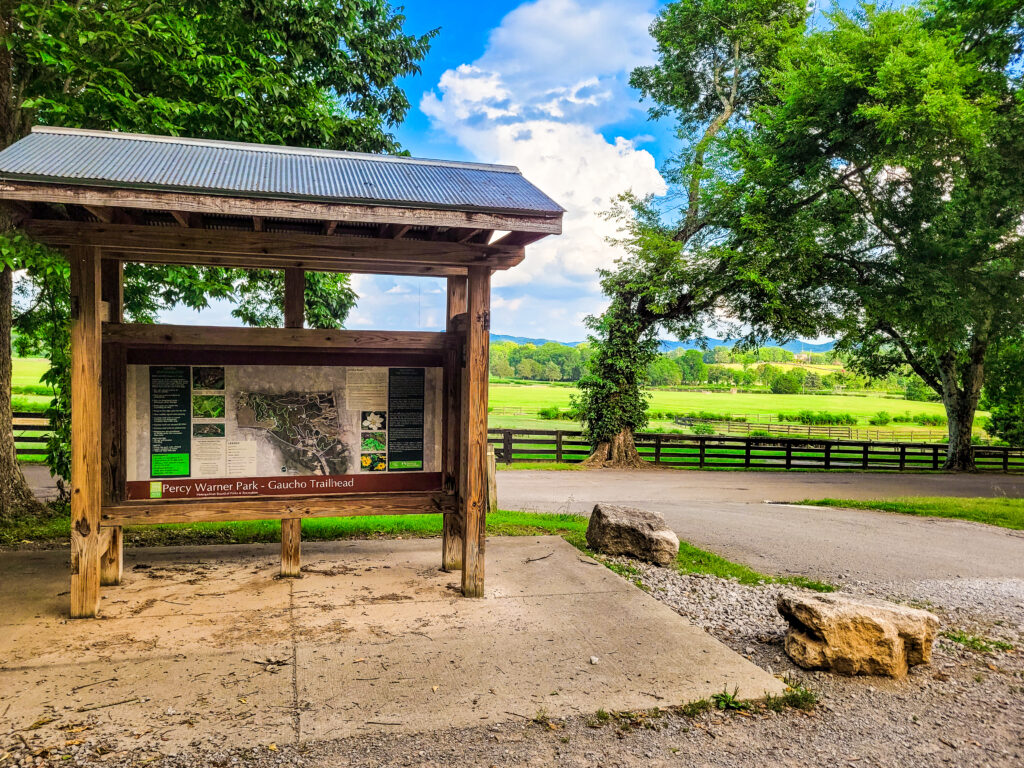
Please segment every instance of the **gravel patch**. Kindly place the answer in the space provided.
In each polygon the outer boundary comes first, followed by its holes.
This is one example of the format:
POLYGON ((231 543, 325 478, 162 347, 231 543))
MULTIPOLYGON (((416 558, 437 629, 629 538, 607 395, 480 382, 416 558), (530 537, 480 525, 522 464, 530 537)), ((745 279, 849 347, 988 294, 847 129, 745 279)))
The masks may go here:
POLYGON ((772 712, 759 707, 741 714, 712 711, 691 718, 674 709, 639 716, 577 717, 541 723, 520 719, 504 724, 409 735, 387 735, 226 750, 201 740, 175 754, 165 754, 158 743, 141 739, 127 752, 123 744, 105 744, 69 734, 68 743, 41 750, 28 733, 3 735, 0 767, 45 765, 264 768, 426 766, 720 766, 769 765, 792 766, 1024 766, 1024 594, 1020 580, 970 580, 903 582, 887 587, 844 582, 841 591, 889 598, 935 610, 942 622, 942 631, 963 630, 1014 643, 1015 651, 978 653, 940 636, 931 665, 914 668, 906 679, 848 678, 796 668, 781 648, 785 625, 774 608, 779 593, 791 587, 774 584, 747 586, 713 577, 683 574, 623 558, 613 560, 629 572, 628 579, 763 668, 809 688, 819 697, 815 710, 772 712))

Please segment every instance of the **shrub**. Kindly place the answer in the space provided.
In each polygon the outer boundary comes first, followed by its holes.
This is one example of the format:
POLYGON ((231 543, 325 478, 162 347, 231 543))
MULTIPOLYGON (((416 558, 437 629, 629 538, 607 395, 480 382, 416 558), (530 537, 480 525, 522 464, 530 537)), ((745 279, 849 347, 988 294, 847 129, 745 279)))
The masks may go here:
POLYGON ((557 420, 561 417, 561 413, 559 407, 551 406, 539 409, 538 413, 539 419, 550 420, 557 420))
POLYGON ((752 430, 749 434, 750 437, 771 437, 771 433, 765 430, 752 430))
POLYGON ((803 410, 794 414, 779 413, 778 417, 780 421, 794 422, 809 425, 840 425, 849 426, 856 425, 857 419, 852 415, 848 413, 837 413, 822 411, 815 412, 808 410, 803 410))
POLYGON ((692 432, 696 435, 714 435, 716 430, 709 424, 699 423, 692 426, 692 432))
POLYGON ((878 412, 873 416, 869 418, 869 424, 876 426, 884 426, 889 424, 892 419, 889 413, 883 410, 878 412))

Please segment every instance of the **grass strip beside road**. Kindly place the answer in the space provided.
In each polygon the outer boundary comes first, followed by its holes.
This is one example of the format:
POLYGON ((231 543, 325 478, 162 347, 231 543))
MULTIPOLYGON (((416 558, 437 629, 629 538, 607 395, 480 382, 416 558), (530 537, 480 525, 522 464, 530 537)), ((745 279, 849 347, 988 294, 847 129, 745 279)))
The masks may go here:
POLYGON ((1015 498, 903 497, 884 500, 863 500, 830 498, 800 501, 796 503, 804 505, 873 510, 910 515, 962 519, 1017 530, 1024 530, 1024 499, 1015 498))
MULTIPOLYGON (((276 543, 280 541, 280 520, 259 520, 238 522, 171 524, 125 527, 124 532, 125 542, 132 546, 182 546, 208 544, 276 543)), ((302 521, 302 539, 307 542, 368 538, 409 538, 440 537, 443 518, 439 515, 387 516, 334 518, 310 518, 302 521)), ((587 517, 573 514, 549 514, 512 511, 498 511, 487 516, 488 536, 523 536, 558 535, 583 552, 601 561, 602 557, 590 551, 586 542, 587 517)), ((743 584, 782 583, 822 591, 834 591, 831 585, 800 577, 771 577, 682 542, 676 564, 680 573, 704 574, 736 580, 743 584)), ((0 548, 16 548, 31 546, 65 545, 70 539, 70 520, 63 515, 47 518, 16 518, 0 526, 0 548)))

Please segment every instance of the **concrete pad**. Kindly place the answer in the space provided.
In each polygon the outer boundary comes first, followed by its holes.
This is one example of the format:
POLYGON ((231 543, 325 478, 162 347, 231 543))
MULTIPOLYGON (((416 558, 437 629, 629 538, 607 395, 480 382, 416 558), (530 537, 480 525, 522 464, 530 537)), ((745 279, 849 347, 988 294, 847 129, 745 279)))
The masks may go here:
POLYGON ((304 578, 277 580, 277 545, 143 549, 126 551, 125 585, 105 588, 101 620, 67 620, 67 552, 0 553, 0 582, 5 586, 5 613, 0 619, 0 730, 18 729, 53 718, 31 734, 41 741, 67 738, 60 728, 88 726, 88 733, 115 739, 127 749, 142 735, 157 735, 167 751, 201 738, 218 744, 249 745, 339 737, 369 732, 409 732, 533 717, 542 710, 551 716, 674 705, 737 687, 745 698, 783 691, 783 684, 685 621, 667 607, 555 537, 490 539, 487 552, 488 588, 485 600, 467 600, 458 593, 459 574, 439 571, 439 540, 352 541, 304 544, 304 578))

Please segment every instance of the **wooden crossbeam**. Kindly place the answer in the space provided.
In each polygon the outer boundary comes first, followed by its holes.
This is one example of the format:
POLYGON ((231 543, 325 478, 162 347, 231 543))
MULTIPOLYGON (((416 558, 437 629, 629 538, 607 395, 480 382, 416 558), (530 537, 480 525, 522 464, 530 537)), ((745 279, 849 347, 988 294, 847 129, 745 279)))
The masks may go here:
POLYGON ((6 180, 0 183, 0 199, 57 204, 90 205, 169 211, 186 211, 204 214, 272 217, 434 227, 468 227, 512 231, 533 231, 557 234, 561 232, 562 213, 549 214, 503 213, 361 204, 262 198, 135 189, 116 189, 82 185, 6 180))
POLYGON ((343 235, 324 236, 299 233, 276 233, 138 226, 36 219, 25 223, 25 230, 37 240, 59 247, 85 243, 113 251, 165 254, 171 264, 171 256, 186 257, 179 263, 216 263, 225 256, 242 257, 241 262, 261 266, 275 259, 282 261, 281 266, 309 266, 311 270, 328 269, 344 261, 365 262, 369 268, 375 265, 383 272, 390 265, 465 267, 479 265, 497 269, 506 269, 520 262, 526 254, 522 248, 462 243, 399 240, 343 235))
POLYGON ((254 499, 240 498, 153 502, 129 502, 105 506, 101 510, 101 525, 108 526, 168 523, 209 522, 288 518, 297 519, 315 517, 349 517, 353 516, 449 513, 456 509, 453 497, 441 491, 433 492, 394 492, 370 494, 346 494, 300 497, 284 496, 254 499))
POLYGON ((146 324, 110 324, 103 327, 103 340, 135 347, 173 346, 272 347, 307 349, 369 351, 390 350, 408 352, 426 352, 439 353, 445 350, 451 337, 442 332, 398 331, 369 331, 287 328, 214 327, 146 324))

